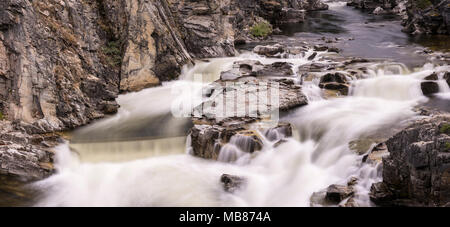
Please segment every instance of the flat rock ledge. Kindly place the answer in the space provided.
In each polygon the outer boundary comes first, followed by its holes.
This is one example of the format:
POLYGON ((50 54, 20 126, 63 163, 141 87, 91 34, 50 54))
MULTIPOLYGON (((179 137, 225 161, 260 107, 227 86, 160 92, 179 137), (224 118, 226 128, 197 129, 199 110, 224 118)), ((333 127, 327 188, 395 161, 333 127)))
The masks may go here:
POLYGON ((7 122, 0 122, 0 175, 10 176, 19 181, 25 182, 29 182, 42 179, 48 177, 54 172, 53 159, 54 152, 50 149, 62 141, 59 135, 54 133, 38 134, 28 134, 24 128, 20 124, 7 122))
MULTIPOLYGON (((210 85, 211 89, 207 95, 209 99, 194 109, 193 118, 194 127, 190 130, 192 154, 197 157, 214 160, 218 160, 221 150, 229 143, 242 152, 251 153, 261 150, 265 139, 275 143, 281 142, 283 138, 292 136, 292 128, 290 124, 281 122, 267 124, 263 122, 271 122, 272 117, 279 117, 279 112, 286 111, 309 104, 307 98, 302 92, 301 85, 296 84, 291 63, 278 62, 268 65, 264 65, 258 61, 238 61, 233 64, 232 69, 221 73, 221 78, 210 85), (260 125, 255 129, 254 124, 260 125)), ((233 162, 237 157, 228 159, 233 162)))

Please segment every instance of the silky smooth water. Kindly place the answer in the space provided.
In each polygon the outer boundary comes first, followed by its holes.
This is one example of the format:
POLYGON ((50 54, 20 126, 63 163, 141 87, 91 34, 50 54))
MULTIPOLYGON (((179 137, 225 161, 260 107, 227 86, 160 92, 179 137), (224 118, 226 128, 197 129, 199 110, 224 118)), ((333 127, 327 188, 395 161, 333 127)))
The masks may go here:
MULTIPOLYGON (((379 63, 371 66, 363 79, 352 81, 352 96, 324 100, 317 92, 317 81, 308 83, 305 89, 311 104, 298 109, 283 117, 283 121, 290 122, 296 130, 295 136, 275 148, 270 141, 265 139, 263 151, 252 154, 238 151, 237 144, 244 142, 237 138, 224 148, 218 161, 212 161, 195 158, 189 154, 189 147, 182 143, 174 143, 181 137, 166 137, 165 142, 158 140, 150 140, 147 145, 141 142, 141 151, 148 151, 142 156, 136 155, 137 145, 120 146, 113 143, 89 145, 96 148, 89 149, 87 145, 76 145, 78 153, 71 152, 67 143, 58 147, 56 160, 57 174, 34 185, 46 193, 36 205, 41 206, 309 206, 312 193, 319 191, 334 183, 344 183, 354 175, 360 178, 357 188, 357 202, 362 206, 371 206, 368 194, 371 184, 382 179, 377 166, 361 163, 361 157, 349 149, 349 142, 381 132, 387 134, 394 128, 400 128, 417 115, 411 110, 416 106, 429 100, 420 92, 420 82, 431 72, 445 72, 449 67, 437 67, 428 64, 418 71, 412 73, 407 69, 402 67, 396 70, 383 70, 390 67, 389 63, 384 66, 379 63), (231 194, 224 191, 219 180, 224 173, 245 177, 248 181, 243 189, 231 194), (121 159, 108 160, 108 149, 113 153, 122 153, 121 159), (94 154, 100 149, 103 161, 94 154), (162 143, 167 145, 156 146, 162 143)), ((115 128, 135 119, 143 119, 151 125, 153 123, 144 119, 163 114, 170 114, 171 105, 177 97, 171 96, 173 82, 158 88, 151 88, 137 93, 121 96, 118 100, 122 108, 118 115, 94 124, 79 133, 115 128)), ((183 97, 183 100, 198 103, 204 98, 197 92, 212 79, 218 78, 219 72, 232 66, 228 62, 246 59, 257 59, 267 63, 282 60, 262 58, 253 54, 247 53, 237 57, 225 59, 211 59, 192 68, 185 68, 183 86, 193 86, 192 97, 183 97), (205 83, 190 82, 191 75, 204 73, 208 78, 205 83)), ((298 66, 309 62, 306 57, 292 56, 288 61, 298 66)), ((177 124, 172 125, 170 120, 166 127, 182 133, 185 128, 177 124)), ((448 86, 443 88, 443 92, 447 91, 448 86)))

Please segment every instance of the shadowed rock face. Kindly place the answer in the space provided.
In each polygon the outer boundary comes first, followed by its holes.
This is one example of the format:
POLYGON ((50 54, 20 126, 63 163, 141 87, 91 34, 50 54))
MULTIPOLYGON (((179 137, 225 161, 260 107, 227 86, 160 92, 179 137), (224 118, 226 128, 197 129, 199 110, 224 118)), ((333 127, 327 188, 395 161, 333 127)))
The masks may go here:
POLYGON ((240 189, 245 186, 246 181, 244 178, 237 176, 227 174, 223 174, 220 180, 223 185, 224 190, 227 192, 232 193, 240 189))
POLYGON ((377 205, 384 206, 447 206, 450 202, 450 157, 450 117, 446 114, 419 120, 390 139, 386 143, 391 156, 383 159, 383 182, 372 185, 371 198, 377 205))
POLYGON ((86 1, 67 1, 47 0, 43 1, 5 0, 0 3, 0 86, 0 110, 8 120, 20 120, 32 124, 39 120, 44 121, 50 131, 77 127, 88 123, 92 120, 117 111, 118 106, 114 101, 120 91, 138 91, 178 77, 184 64, 191 62, 192 58, 231 56, 235 54, 234 43, 236 37, 243 36, 250 40, 249 28, 259 21, 269 18, 268 14, 279 19, 282 15, 273 13, 277 8, 311 9, 311 2, 316 6, 318 1, 290 1, 285 0, 271 1, 237 1, 233 0, 193 1, 160 0, 152 1, 135 0, 117 1, 108 0, 86 1))
MULTIPOLYGON (((223 149, 227 150, 227 143, 232 144, 230 149, 250 153, 261 150, 263 146, 262 134, 271 142, 281 143, 284 138, 292 136, 292 129, 289 124, 281 123, 260 128, 259 132, 252 127, 253 123, 259 122, 264 119, 270 119, 273 111, 286 111, 309 104, 307 98, 302 92, 301 86, 294 83, 292 78, 294 74, 291 64, 283 62, 276 62, 267 66, 256 60, 234 61, 232 69, 221 73, 221 79, 211 84, 212 90, 210 98, 194 109, 194 126, 191 130, 191 136, 193 155, 201 158, 218 160, 223 149)), ((233 156, 224 161, 235 161, 235 154, 233 156)))

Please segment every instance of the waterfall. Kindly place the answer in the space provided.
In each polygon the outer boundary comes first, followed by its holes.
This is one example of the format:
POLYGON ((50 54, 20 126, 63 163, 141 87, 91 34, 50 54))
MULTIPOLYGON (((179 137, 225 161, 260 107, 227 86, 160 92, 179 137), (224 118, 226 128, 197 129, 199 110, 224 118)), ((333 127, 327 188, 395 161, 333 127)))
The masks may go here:
MULTIPOLYGON (((193 106, 205 99, 199 91, 210 82, 219 78, 220 72, 231 68, 234 61, 247 59, 258 60, 265 64, 281 61, 291 62, 295 67, 312 62, 303 56, 292 56, 287 59, 274 59, 261 57, 251 53, 244 53, 236 57, 212 59, 184 68, 182 80, 165 84, 160 87, 120 96, 118 100, 122 108, 116 116, 95 123, 79 131, 75 137, 79 142, 61 145, 56 152, 56 174, 33 185, 46 193, 36 206, 310 206, 311 195, 335 183, 345 184, 351 177, 359 177, 355 198, 361 206, 372 206, 368 194, 371 184, 381 180, 380 166, 361 163, 362 157, 349 149, 349 143, 360 138, 375 137, 388 134, 397 128, 403 127, 407 121, 417 116, 412 108, 427 101, 420 90, 420 82, 432 72, 444 72, 448 67, 426 66, 412 73, 400 65, 373 65, 360 80, 352 80, 351 96, 324 100, 316 81, 303 84, 305 93, 310 101, 309 105, 295 110, 281 119, 294 125, 294 137, 286 138, 282 131, 275 129, 258 132, 263 145, 262 150, 249 153, 255 146, 249 137, 234 135, 227 144, 223 144, 217 161, 205 160, 191 156, 190 148, 191 140, 187 135, 185 122, 190 119, 158 118, 170 113, 173 102, 193 106), (238 175, 246 179, 246 186, 233 194, 225 193, 219 180, 223 173, 238 175), (182 87, 191 86, 193 91, 189 96, 177 101, 180 97, 173 93, 173 86, 180 82, 182 87), (118 137, 141 138, 143 134, 149 140, 131 141, 110 140, 118 137), (162 130, 155 135, 146 135, 146 127, 162 130), (204 82, 193 81, 196 75, 205 75, 204 82), (100 142, 88 141, 103 133, 100 142), (275 142, 283 138, 284 142, 274 146, 275 142)), ((443 93, 449 88, 440 83, 443 93)), ((319 58, 311 60, 317 62, 319 58)))

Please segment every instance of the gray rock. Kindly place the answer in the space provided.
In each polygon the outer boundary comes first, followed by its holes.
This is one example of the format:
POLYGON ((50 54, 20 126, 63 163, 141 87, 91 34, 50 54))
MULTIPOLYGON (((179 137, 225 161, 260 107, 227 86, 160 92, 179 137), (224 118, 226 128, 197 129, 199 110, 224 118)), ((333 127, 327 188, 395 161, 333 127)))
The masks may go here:
POLYGON ((321 77, 320 84, 319 82, 319 87, 324 89, 333 90, 339 91, 342 95, 348 95, 349 91, 349 86, 347 82, 346 76, 341 73, 338 72, 334 73, 329 73, 321 77))
POLYGON ((273 57, 285 52, 285 47, 279 44, 274 44, 276 45, 270 45, 264 46, 260 45, 255 47, 253 50, 254 53, 265 56, 269 57, 273 57))
POLYGON ((444 79, 444 81, 445 79, 447 83, 450 88, 450 72, 446 72, 443 77, 444 79))
POLYGON ((246 181, 244 178, 237 176, 227 174, 223 174, 221 177, 220 181, 223 185, 225 191, 230 193, 234 193, 236 191, 240 189, 245 185, 246 181))
POLYGON ((294 75, 292 68, 293 65, 291 63, 283 62, 276 62, 272 64, 264 66, 264 68, 256 72, 256 75, 258 76, 283 77, 289 77, 294 75))
POLYGON ((435 73, 432 74, 424 78, 426 79, 423 80, 437 81, 438 79, 438 75, 435 73))
POLYGON ((386 12, 383 8, 379 6, 379 7, 376 8, 372 13, 375 15, 385 14, 386 12))
POLYGON ((281 12, 280 20, 277 22, 281 24, 286 24, 299 23, 304 21, 305 19, 305 11, 303 10, 299 10, 291 8, 283 8, 281 12))
POLYGON ((431 81, 421 82, 421 88, 424 95, 431 95, 439 92, 439 88, 440 90, 438 83, 431 81))
POLYGON ((450 175, 450 160, 449 156, 450 148, 450 116, 446 114, 441 115, 437 114, 435 116, 417 120, 408 127, 390 139, 386 142, 390 155, 383 159, 383 182, 373 185, 371 191, 371 200, 379 206, 443 206, 450 202, 450 181, 448 180, 450 175))
POLYGON ((314 51, 327 51, 328 49, 328 47, 323 45, 316 45, 313 47, 314 51))
POLYGON ((408 33, 415 34, 449 34, 450 30, 450 0, 424 1, 418 1, 408 0, 406 6, 407 15, 403 21, 404 28, 403 31, 408 33))
POLYGON ((333 185, 329 186, 326 192, 326 200, 331 203, 336 204, 338 204, 345 199, 353 195, 354 193, 353 188, 352 188, 348 186, 336 185, 333 185))
MULTIPOLYGON (((191 138, 192 154, 197 157, 214 160, 218 160, 221 149, 228 143, 232 143, 243 152, 250 153, 261 150, 263 145, 262 139, 256 131, 250 129, 249 125, 257 120, 255 119, 233 119, 235 120, 228 119, 227 121, 219 122, 212 125, 205 125, 207 124, 200 125, 201 122, 206 123, 213 123, 205 120, 193 121, 197 124, 190 131, 191 138)), ((266 129, 266 132, 272 132, 279 131, 281 135, 279 138, 289 137, 292 129, 289 123, 280 123, 277 127, 266 129)))

